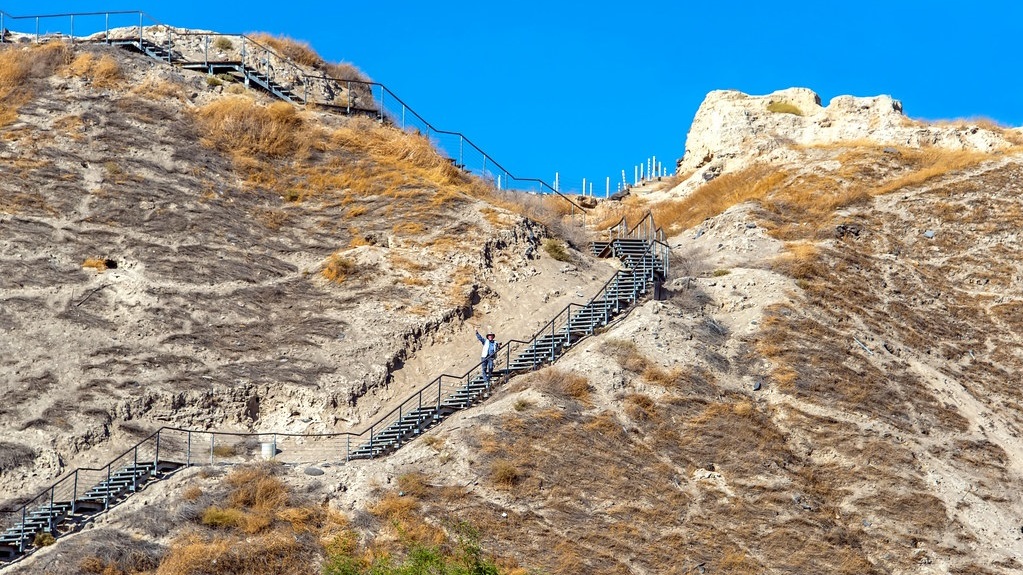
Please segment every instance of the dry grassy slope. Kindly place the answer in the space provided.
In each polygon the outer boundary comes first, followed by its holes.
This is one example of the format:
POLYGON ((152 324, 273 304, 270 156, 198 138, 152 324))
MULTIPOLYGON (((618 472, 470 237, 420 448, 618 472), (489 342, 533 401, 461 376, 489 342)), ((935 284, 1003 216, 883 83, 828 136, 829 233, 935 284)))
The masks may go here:
MULTIPOLYGON (((471 314, 471 304, 498 258, 508 267, 528 265, 522 254, 537 245, 545 230, 475 198, 486 192, 437 157, 424 143, 373 123, 272 106, 255 94, 208 86, 203 75, 184 72, 110 47, 9 47, 2 51, 5 122, 0 122, 0 327, 3 451, 22 456, 2 458, 1 500, 51 481, 66 465, 93 464, 160 425, 289 430, 359 429, 391 399, 410 391, 393 385, 377 400, 390 375, 432 333, 471 314), (342 282, 328 282, 320 273, 325 264, 335 264, 342 282), (82 266, 88 259, 115 261, 116 270, 82 266)), ((460 370, 461 355, 442 369, 460 370)))
MULTIPOLYGON (((671 240, 691 278, 674 281, 675 295, 667 301, 647 303, 607 333, 584 344, 553 370, 514 382, 489 405, 459 417, 390 460, 343 470, 341 504, 358 513, 368 490, 386 498, 389 483, 412 472, 427 489, 416 492, 408 504, 438 524, 470 519, 482 527, 492 550, 527 567, 554 573, 1015 573, 1023 566, 1022 503, 1016 492, 1023 475, 1019 374, 1021 272, 1013 256, 1023 181, 1023 159, 993 156, 990 161, 845 207, 832 218, 798 222, 813 237, 817 250, 783 246, 763 231, 793 235, 793 222, 756 205, 733 209, 692 229, 671 240)), ((860 169, 880 157, 872 175, 880 181, 905 168, 869 152, 857 155, 860 169)), ((792 198, 798 176, 776 190, 792 198)), ((820 171, 811 150, 805 159, 806 172, 820 171)))

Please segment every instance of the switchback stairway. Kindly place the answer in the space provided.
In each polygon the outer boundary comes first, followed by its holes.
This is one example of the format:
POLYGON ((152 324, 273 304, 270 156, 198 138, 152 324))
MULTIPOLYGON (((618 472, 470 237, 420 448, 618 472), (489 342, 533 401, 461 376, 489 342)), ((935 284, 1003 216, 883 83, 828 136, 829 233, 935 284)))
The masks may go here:
POLYGON ((250 446, 261 446, 262 452, 290 464, 369 459, 392 453, 458 411, 471 407, 489 397, 496 383, 555 361, 584 338, 595 333, 657 286, 667 276, 670 252, 661 230, 656 228, 649 213, 636 227, 628 228, 624 219, 611 229, 606 240, 593 243, 591 252, 598 257, 617 258, 623 265, 586 304, 569 304, 528 340, 512 340, 501 345, 491 379, 484 377, 481 362, 461 376, 440 375, 361 433, 309 434, 250 434, 210 432, 163 427, 101 468, 78 468, 20 506, 0 514, 0 567, 36 549, 45 533, 58 537, 81 528, 86 522, 153 482, 189 465, 242 463, 253 459, 250 446), (314 452, 307 447, 312 443, 321 446, 314 452))

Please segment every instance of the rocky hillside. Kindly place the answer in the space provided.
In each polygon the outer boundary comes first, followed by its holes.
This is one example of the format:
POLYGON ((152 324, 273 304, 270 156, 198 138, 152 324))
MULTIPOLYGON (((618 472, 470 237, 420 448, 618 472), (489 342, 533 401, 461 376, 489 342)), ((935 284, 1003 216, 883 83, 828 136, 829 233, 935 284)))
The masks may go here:
MULTIPOLYGON (((93 524, 9 569, 13 573, 204 573, 214 562, 222 573, 366 573, 426 561, 513 573, 1014 573, 1023 568, 1023 501, 1013 493, 1023 477, 1021 364, 1023 272, 1015 255, 1023 178, 1017 131, 991 126, 928 125, 906 119, 893 99, 838 98, 824 109, 811 91, 796 89, 761 97, 713 92, 696 117, 674 189, 599 206, 593 222, 651 210, 671 234, 674 270, 665 300, 649 301, 579 345, 554 366, 508 381, 487 404, 460 413, 388 458, 312 467, 190 468, 143 491, 93 524)), ((5 448, 3 489, 29 487, 165 421, 210 428, 320 430, 360 424, 423 375, 472 360, 472 325, 496 325, 517 336, 602 281, 610 271, 575 252, 569 267, 535 249, 545 229, 498 206, 496 198, 392 130, 343 118, 269 105, 252 94, 228 94, 167 66, 96 48, 70 54, 44 47, 24 50, 32 56, 2 130, 3 327, 5 404, 5 448), (252 117, 295 128, 268 140, 252 117)))
MULTIPOLYGON (((0 346, 9 351, 0 367, 4 451, 1 500, 50 482, 70 466, 94 464, 162 425, 215 429, 298 431, 361 430, 374 415, 442 371, 467 369, 476 350, 471 328, 464 320, 499 321, 522 337, 535 325, 482 314, 501 293, 485 283, 558 272, 561 263, 539 257, 546 228, 494 204, 510 205, 437 155, 425 140, 368 120, 300 110, 250 91, 109 47, 54 45, 9 47, 1 51, 5 95, 0 154, 0 258, 5 272, 0 280, 0 346), (434 340, 460 340, 445 356, 411 373, 402 369, 420 347, 434 340)), ((564 289, 549 301, 551 308, 576 295, 564 289)))

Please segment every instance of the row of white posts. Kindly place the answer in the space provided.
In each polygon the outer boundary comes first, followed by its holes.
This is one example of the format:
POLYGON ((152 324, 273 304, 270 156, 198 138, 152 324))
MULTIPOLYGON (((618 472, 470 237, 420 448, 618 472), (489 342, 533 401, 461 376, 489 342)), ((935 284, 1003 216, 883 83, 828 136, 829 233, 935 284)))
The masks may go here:
MULTIPOLYGON (((616 192, 670 175, 661 162, 657 161, 656 156, 651 156, 643 163, 634 165, 633 183, 630 185, 626 177, 626 170, 621 170, 621 181, 616 183, 617 187, 616 192)), ((583 177, 581 195, 593 196, 593 181, 583 177)), ((605 197, 609 197, 611 193, 611 178, 607 177, 605 181, 605 197)), ((560 174, 556 171, 554 179, 554 189, 560 193, 560 174)))

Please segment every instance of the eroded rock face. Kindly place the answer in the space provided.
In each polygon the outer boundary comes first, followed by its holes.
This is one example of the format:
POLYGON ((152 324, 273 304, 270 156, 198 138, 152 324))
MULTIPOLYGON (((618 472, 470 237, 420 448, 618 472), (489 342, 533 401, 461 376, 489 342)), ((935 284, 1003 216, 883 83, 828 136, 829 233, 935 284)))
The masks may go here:
POLYGON ((1012 144, 1000 133, 971 123, 924 125, 905 116, 901 102, 887 95, 868 97, 837 96, 824 108, 817 93, 805 88, 790 88, 762 96, 749 95, 733 90, 720 90, 709 93, 697 112, 686 140, 684 156, 678 162, 678 173, 694 172, 683 184, 672 190, 672 195, 685 195, 699 185, 720 174, 737 171, 756 161, 784 161, 796 158, 793 146, 819 146, 845 142, 865 141, 882 145, 920 147, 932 146, 960 150, 990 151, 1008 148, 1012 144))

